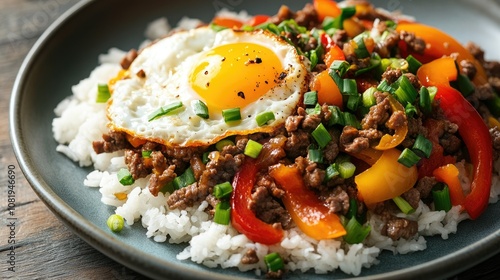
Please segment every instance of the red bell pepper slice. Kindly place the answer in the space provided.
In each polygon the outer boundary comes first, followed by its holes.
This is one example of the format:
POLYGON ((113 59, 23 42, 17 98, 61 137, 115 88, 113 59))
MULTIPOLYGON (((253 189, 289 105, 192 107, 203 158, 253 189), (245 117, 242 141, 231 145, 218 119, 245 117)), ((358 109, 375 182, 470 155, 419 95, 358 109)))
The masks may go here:
POLYGON ((249 200, 255 182, 255 178, 260 167, 255 159, 246 158, 240 169, 235 176, 233 180, 233 191, 231 199, 231 222, 234 228, 239 232, 245 234, 250 240, 267 245, 271 245, 280 242, 283 237, 283 230, 266 223, 256 217, 254 213, 249 207, 249 200))
POLYGON ((270 16, 268 15, 261 14, 253 16, 247 24, 254 27, 258 25, 262 24, 266 22, 270 19, 270 16))
MULTIPOLYGON (((477 219, 487 206, 490 192, 493 166, 492 150, 492 142, 489 130, 481 116, 475 109, 463 96, 460 92, 453 88, 448 83, 444 81, 439 71, 434 71, 433 67, 433 63, 428 63, 419 68, 417 75, 424 86, 434 85, 438 88, 435 98, 447 119, 458 125, 458 131, 468 150, 470 159, 474 167, 473 178, 471 185, 471 192, 465 197, 464 206, 471 219, 477 219), (437 84, 433 84, 429 81, 443 81, 437 84)), ((435 65, 440 65, 441 60, 447 58, 438 58, 435 65)), ((452 69, 443 69, 443 73, 449 73, 452 69)))

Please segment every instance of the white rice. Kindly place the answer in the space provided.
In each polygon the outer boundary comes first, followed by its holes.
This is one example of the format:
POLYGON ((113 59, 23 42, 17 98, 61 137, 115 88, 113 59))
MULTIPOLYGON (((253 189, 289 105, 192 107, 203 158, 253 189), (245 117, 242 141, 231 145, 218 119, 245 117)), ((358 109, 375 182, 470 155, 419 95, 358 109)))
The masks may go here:
MULTIPOLYGON (((107 133, 105 105, 95 103, 97 84, 108 80, 116 75, 120 69, 119 61, 126 52, 116 49, 112 49, 99 57, 100 64, 88 77, 72 88, 72 95, 60 103, 54 111, 57 117, 52 122, 54 138, 60 143, 57 150, 83 166, 92 166, 96 169, 89 173, 83 184, 88 187, 99 188, 102 202, 116 208, 115 212, 123 217, 129 226, 139 221, 146 230, 145 236, 159 242, 186 243, 185 249, 176 257, 180 260, 189 260, 210 267, 236 267, 242 271, 254 270, 258 276, 267 270, 263 257, 270 252, 278 252, 287 261, 286 270, 304 272, 312 270, 316 273, 323 274, 340 269, 345 273, 357 276, 363 269, 379 263, 378 257, 382 250, 388 250, 396 254, 405 254, 426 249, 425 236, 437 235, 444 239, 457 232, 457 224, 469 216, 465 213, 460 213, 459 207, 455 207, 447 213, 443 211, 434 211, 421 202, 415 213, 405 217, 418 221, 418 235, 409 240, 394 240, 380 234, 382 223, 379 216, 371 215, 368 220, 373 230, 363 244, 348 245, 336 239, 318 241, 310 238, 296 228, 286 231, 284 238, 279 245, 267 246, 253 242, 230 226, 223 226, 212 222, 204 211, 208 205, 207 202, 182 210, 168 208, 165 195, 160 193, 155 197, 148 190, 148 178, 139 179, 132 186, 124 186, 119 183, 116 174, 119 169, 125 166, 123 151, 97 155, 92 148, 92 142, 101 139, 103 133, 107 133), (241 259, 248 249, 254 249, 260 261, 255 264, 241 264, 241 259), (116 193, 127 193, 127 200, 117 199, 116 193)), ((171 29, 166 19, 160 19, 150 24, 146 36, 151 40, 166 35, 171 29)), ((499 174, 495 173, 489 203, 497 203, 500 193, 499 174)), ((200 21, 184 18, 176 28, 191 28, 197 25, 200 21)), ((495 170, 500 170, 500 162, 495 162, 495 170)), ((468 182, 463 181, 464 188, 468 188, 468 182)), ((248 17, 244 13, 236 16, 248 17)))

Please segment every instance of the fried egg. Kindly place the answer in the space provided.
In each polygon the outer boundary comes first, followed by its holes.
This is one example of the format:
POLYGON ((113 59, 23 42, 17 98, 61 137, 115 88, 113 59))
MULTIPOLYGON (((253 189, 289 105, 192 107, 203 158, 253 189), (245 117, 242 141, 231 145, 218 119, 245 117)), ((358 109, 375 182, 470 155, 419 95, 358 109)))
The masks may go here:
POLYGON ((125 132, 133 136, 171 146, 207 146, 231 135, 245 135, 258 132, 272 132, 285 122, 286 118, 293 113, 307 87, 307 69, 306 64, 293 46, 271 33, 262 30, 256 31, 240 31, 228 29, 217 32, 208 27, 194 29, 175 33, 143 49, 129 68, 130 77, 119 81, 114 85, 114 92, 108 104, 108 115, 111 129, 125 132), (239 108, 241 119, 236 121, 225 121, 222 110, 239 108), (160 108, 174 103, 183 105, 169 113, 151 119, 152 114, 160 108), (258 114, 269 111, 274 113, 274 119, 259 127, 256 120, 258 114), (208 109, 208 118, 199 117, 195 111, 195 102, 203 101, 208 109))

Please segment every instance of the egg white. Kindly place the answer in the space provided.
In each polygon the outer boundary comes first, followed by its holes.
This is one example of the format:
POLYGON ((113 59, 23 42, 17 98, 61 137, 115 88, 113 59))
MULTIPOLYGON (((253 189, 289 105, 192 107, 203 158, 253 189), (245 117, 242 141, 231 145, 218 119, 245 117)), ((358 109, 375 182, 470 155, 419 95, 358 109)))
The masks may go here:
POLYGON ((170 146, 203 146, 212 144, 231 135, 243 135, 258 132, 271 132, 284 123, 287 117, 293 113, 307 87, 307 69, 295 48, 276 36, 266 31, 245 32, 228 29, 217 32, 207 27, 203 27, 173 34, 143 49, 129 68, 130 77, 119 81, 115 84, 113 94, 108 104, 108 115, 111 129, 125 132, 133 136, 161 143, 170 146), (211 111, 209 119, 200 118, 194 113, 192 103, 198 100, 204 100, 190 87, 189 76, 195 64, 203 57, 204 53, 217 46, 238 42, 247 42, 263 45, 272 50, 279 57, 286 75, 283 80, 259 99, 241 109, 242 121, 226 123, 220 113, 211 111), (152 121, 148 120, 150 114, 160 107, 180 100, 185 105, 173 114, 160 117, 152 121), (265 111, 273 111, 276 119, 265 126, 259 127, 255 119, 256 115, 265 111), (143 72, 145 77, 135 74, 143 72))

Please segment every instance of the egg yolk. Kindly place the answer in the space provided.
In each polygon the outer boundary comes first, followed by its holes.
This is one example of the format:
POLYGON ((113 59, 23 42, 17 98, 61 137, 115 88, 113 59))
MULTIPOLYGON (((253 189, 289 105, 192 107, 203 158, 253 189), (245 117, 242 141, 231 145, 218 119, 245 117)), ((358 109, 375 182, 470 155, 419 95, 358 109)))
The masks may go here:
POLYGON ((275 53, 270 49, 259 44, 244 42, 222 45, 214 48, 207 52, 194 67, 190 75, 189 80, 190 85, 207 104, 209 109, 219 111, 232 108, 242 108, 254 102, 264 95, 282 80, 286 77, 281 61, 275 53))

